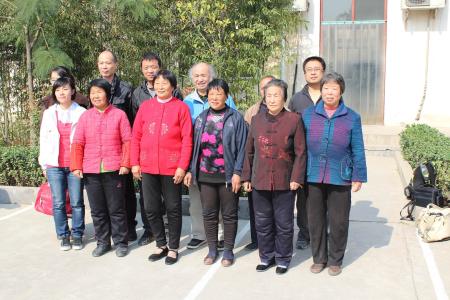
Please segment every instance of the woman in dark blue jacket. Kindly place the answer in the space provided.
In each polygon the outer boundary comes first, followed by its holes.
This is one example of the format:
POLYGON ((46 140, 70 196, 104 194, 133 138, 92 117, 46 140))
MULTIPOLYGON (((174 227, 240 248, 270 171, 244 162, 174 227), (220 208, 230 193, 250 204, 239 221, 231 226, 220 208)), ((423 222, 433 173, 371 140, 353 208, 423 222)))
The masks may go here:
POLYGON ((351 191, 356 192, 360 190, 362 183, 367 181, 367 173, 361 122, 360 115, 344 105, 342 97, 346 85, 341 75, 333 72, 325 75, 321 82, 321 101, 316 105, 305 110, 302 116, 306 131, 306 138, 308 153, 307 173, 308 191, 308 218, 313 258, 314 263, 309 270, 314 273, 319 273, 328 265, 328 273, 333 276, 339 275, 347 243, 351 200, 351 191))
POLYGON ((198 184, 202 203, 204 224, 209 251, 204 260, 205 265, 212 265, 218 256, 217 243, 219 214, 221 210, 224 226, 224 249, 222 265, 226 267, 234 263, 233 247, 237 231, 238 214, 238 195, 241 185, 241 179, 247 134, 247 130, 244 119, 239 112, 226 105, 229 89, 228 85, 224 80, 215 79, 208 84, 207 92, 210 108, 202 112, 197 118, 194 125, 194 139, 193 154, 191 162, 190 172, 186 174, 184 181, 185 185, 198 184))

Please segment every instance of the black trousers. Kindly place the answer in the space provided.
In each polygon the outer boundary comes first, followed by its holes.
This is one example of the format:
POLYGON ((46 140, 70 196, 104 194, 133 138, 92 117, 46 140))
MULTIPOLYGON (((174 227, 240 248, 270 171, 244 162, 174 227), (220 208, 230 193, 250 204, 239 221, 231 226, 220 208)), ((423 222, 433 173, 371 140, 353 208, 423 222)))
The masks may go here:
POLYGON ((137 206, 137 202, 134 185, 133 178, 133 176, 130 171, 130 173, 126 175, 124 175, 125 179, 125 192, 127 220, 128 228, 130 232, 135 231, 135 228, 137 223, 135 219, 136 218, 137 206))
POLYGON ((250 228, 251 242, 253 243, 257 243, 257 235, 255 225, 255 216, 253 200, 252 192, 249 192, 247 193, 248 197, 249 213, 250 224, 250 228))
POLYGON ((277 265, 288 267, 292 258, 293 248, 293 237, 295 192, 290 190, 280 191, 252 190, 254 203, 256 229, 258 240, 258 244, 260 259, 262 263, 268 263, 274 258, 277 265))
POLYGON ((302 238, 308 241, 310 240, 310 237, 308 225, 307 204, 307 188, 306 183, 302 189, 298 189, 297 194, 296 208, 297 210, 297 225, 299 229, 299 238, 302 238))
POLYGON ((146 214, 144 202, 144 195, 142 185, 142 181, 140 180, 138 181, 140 192, 139 202, 140 208, 141 219, 142 221, 144 230, 148 232, 152 232, 151 229, 149 221, 146 214))
POLYGON ((119 172, 109 172, 97 174, 84 174, 84 181, 88 196, 95 233, 99 245, 111 245, 111 236, 115 245, 122 246, 127 246, 128 242, 127 231, 127 223, 125 207, 125 176, 117 174, 119 172))
POLYGON ((181 184, 174 184, 173 180, 173 176, 159 175, 143 173, 142 176, 142 185, 144 197, 144 205, 147 217, 152 231, 155 237, 157 247, 163 247, 167 245, 163 216, 166 211, 168 219, 169 239, 169 248, 176 251, 179 247, 182 224, 181 188, 182 188, 181 184), (161 195, 163 196, 165 205, 165 211, 162 200, 161 195))
POLYGON ((308 183, 308 212, 312 254, 314 263, 320 263, 337 266, 341 267, 347 243, 349 223, 349 216, 351 205, 351 186, 342 186, 327 184, 318 184, 308 183), (328 225, 329 227, 329 235, 328 232, 328 225))
POLYGON ((199 185, 200 194, 202 205, 203 218, 206 237, 209 249, 213 250, 217 250, 219 215, 219 211, 221 211, 223 220, 224 232, 224 249, 229 250, 233 250, 237 232, 238 218, 238 194, 233 193, 231 189, 231 184, 227 187, 225 183, 210 183, 200 182, 199 185))

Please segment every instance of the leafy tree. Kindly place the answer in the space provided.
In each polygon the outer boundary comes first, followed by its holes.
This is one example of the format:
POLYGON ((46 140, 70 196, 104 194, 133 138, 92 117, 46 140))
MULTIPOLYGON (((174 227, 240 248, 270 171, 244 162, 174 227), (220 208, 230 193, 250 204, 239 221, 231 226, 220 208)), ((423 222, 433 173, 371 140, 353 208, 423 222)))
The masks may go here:
POLYGON ((258 96, 255 87, 262 75, 268 71, 265 66, 269 58, 279 53, 281 42, 300 19, 291 10, 292 1, 273 1, 269 0, 247 1, 229 0, 225 1, 191 0, 175 0, 179 19, 180 32, 179 39, 182 46, 179 50, 179 55, 183 54, 183 67, 199 61, 211 62, 217 69, 221 77, 231 82, 231 90, 241 102, 239 107, 244 108, 254 102, 258 96))
POLYGON ((8 7, 10 14, 3 17, 8 19, 12 22, 13 30, 8 32, 8 38, 12 39, 16 39, 16 45, 24 50, 25 54, 25 58, 27 81, 26 80, 28 98, 29 112, 30 144, 36 144, 36 113, 36 104, 34 88, 34 70, 40 73, 45 69, 44 64, 47 65, 56 63, 70 65, 71 63, 70 58, 57 48, 52 47, 45 38, 45 20, 49 19, 57 12, 59 1, 55 0, 19 0, 13 1, 3 0, 2 5, 8 7), (36 58, 42 62, 39 68, 34 69, 33 64, 33 54, 37 54, 36 58), (45 45, 37 48, 36 47, 42 39, 45 45))
POLYGON ((36 136, 39 119, 39 112, 36 106, 36 99, 48 93, 48 71, 55 66, 64 65, 71 68, 77 80, 77 86, 83 93, 88 82, 99 76, 96 64, 98 53, 106 49, 112 50, 119 57, 119 75, 136 86, 142 79, 139 63, 142 52, 151 51, 159 53, 163 61, 163 67, 175 71, 182 86, 190 84, 187 75, 190 66, 199 61, 205 61, 215 66, 219 76, 230 83, 232 93, 240 109, 244 109, 258 99, 257 83, 262 75, 275 72, 271 62, 278 61, 282 42, 299 23, 299 16, 291 11, 291 0, 227 0, 219 1, 197 0, 0 0, 0 79, 2 83, 0 90, 1 123, 3 141, 7 144, 27 143, 36 144, 36 136))

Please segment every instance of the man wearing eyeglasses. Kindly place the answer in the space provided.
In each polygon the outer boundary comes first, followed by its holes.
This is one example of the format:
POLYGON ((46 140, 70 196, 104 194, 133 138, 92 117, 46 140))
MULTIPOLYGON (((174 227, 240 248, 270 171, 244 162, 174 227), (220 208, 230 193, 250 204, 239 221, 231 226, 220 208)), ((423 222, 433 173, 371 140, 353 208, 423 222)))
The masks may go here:
POLYGON ((306 81, 306 84, 301 91, 297 92, 291 99, 288 107, 291 111, 296 112, 301 114, 304 110, 310 106, 315 105, 319 101, 320 97, 320 82, 326 69, 326 65, 324 60, 320 57, 316 56, 311 56, 306 59, 303 63, 303 67, 304 77, 306 81))
MULTIPOLYGON (((326 64, 323 58, 316 56, 310 56, 303 63, 303 67, 304 77, 306 81, 306 84, 301 91, 297 92, 291 99, 288 106, 289 110, 302 114, 305 109, 316 104, 321 99, 320 84, 326 68, 326 64)), ((299 189, 297 193, 297 201, 296 205, 297 211, 297 225, 299 229, 298 237, 296 245, 296 249, 304 249, 308 248, 310 241, 307 215, 306 208, 306 185, 303 189, 299 189)))

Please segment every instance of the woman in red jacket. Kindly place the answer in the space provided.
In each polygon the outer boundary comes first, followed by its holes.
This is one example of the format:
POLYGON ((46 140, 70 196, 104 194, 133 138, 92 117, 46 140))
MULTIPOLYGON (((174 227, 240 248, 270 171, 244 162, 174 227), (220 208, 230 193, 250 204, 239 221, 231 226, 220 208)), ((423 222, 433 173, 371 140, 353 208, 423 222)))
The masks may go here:
POLYGON ((131 146, 131 159, 132 171, 135 178, 142 179, 144 202, 147 217, 152 230, 155 236, 158 249, 149 258, 152 262, 165 257, 165 264, 173 264, 177 262, 182 223, 181 198, 182 181, 189 166, 192 148, 192 123, 188 106, 178 99, 171 95, 177 84, 176 77, 170 71, 162 70, 156 74, 154 86, 157 96, 142 103, 137 114, 133 127, 133 134, 131 146), (168 220, 169 242, 167 246, 163 217, 161 194, 164 198, 168 220))
POLYGON ((128 252, 127 221, 125 206, 124 184, 125 176, 121 176, 129 173, 129 149, 131 137, 131 129, 126 114, 121 110, 111 105, 108 100, 111 94, 111 85, 105 79, 96 79, 89 84, 89 96, 93 107, 87 111, 80 117, 73 141, 71 152, 71 169, 76 176, 84 179, 88 195, 97 242, 97 246, 91 254, 95 257, 100 256, 111 250, 111 236, 116 247, 116 256, 121 257, 126 256, 128 252))

